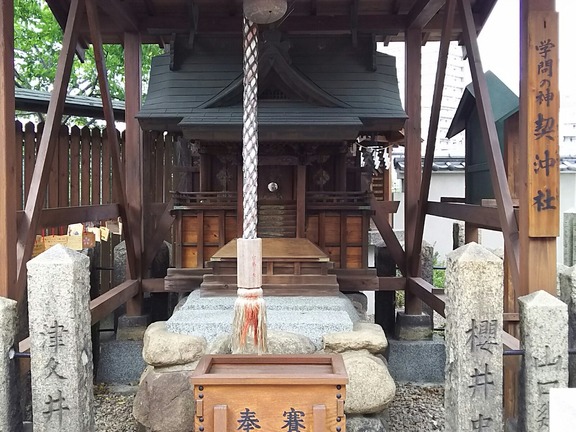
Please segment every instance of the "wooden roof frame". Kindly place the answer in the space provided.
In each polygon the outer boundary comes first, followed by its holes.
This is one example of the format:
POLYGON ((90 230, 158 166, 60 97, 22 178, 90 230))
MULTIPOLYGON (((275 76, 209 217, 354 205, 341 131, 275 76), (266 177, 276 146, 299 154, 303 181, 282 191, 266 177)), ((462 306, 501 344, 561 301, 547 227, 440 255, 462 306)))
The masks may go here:
MULTIPOLYGON (((405 186, 405 250, 401 247, 388 222, 374 204, 375 220, 404 276, 406 291, 406 314, 421 314, 421 298, 444 314, 444 302, 432 293, 432 286, 420 278, 420 255, 425 218, 432 210, 436 215, 469 217, 472 207, 447 203, 429 203, 429 190, 449 42, 456 39, 464 44, 471 68, 476 99, 497 205, 487 216, 492 222, 496 214, 504 236, 507 266, 514 290, 512 305, 518 296, 541 288, 555 294, 556 237, 528 238, 528 215, 531 199, 526 190, 519 191, 521 205, 519 222, 516 217, 495 127, 477 42, 477 35, 497 0, 433 0, 387 1, 358 0, 351 9, 349 0, 297 1, 288 17, 281 21, 282 32, 298 33, 356 34, 360 32, 373 34, 376 40, 406 42, 406 112, 409 117, 405 126, 406 145, 405 186), (421 46, 428 40, 440 40, 441 44, 423 171, 420 158, 421 82, 421 46), (379 12, 372 12, 368 6, 375 7, 379 12)), ((240 33, 241 0, 196 0, 192 9, 186 0, 168 2, 174 7, 169 15, 156 0, 105 1, 105 7, 97 6, 96 0, 48 0, 49 5, 65 30, 62 50, 31 187, 23 214, 18 220, 14 198, 17 155, 14 145, 14 103, 13 0, 0 0, 0 72, 0 202, 0 295, 18 300, 25 298, 26 262, 30 259, 35 236, 39 226, 55 140, 62 116, 73 56, 82 55, 89 41, 94 44, 106 122, 112 127, 114 119, 102 52, 102 43, 123 43, 125 50, 126 72, 126 154, 125 181, 115 182, 120 199, 118 211, 125 221, 130 279, 114 291, 93 302, 93 319, 97 320, 126 301, 129 315, 140 314, 144 271, 171 222, 168 202, 154 238, 145 245, 142 230, 142 151, 141 132, 135 117, 140 107, 140 43, 165 43, 175 34, 188 34, 192 44, 194 34, 240 33)), ((523 53, 527 53, 529 25, 541 13, 555 13, 555 0, 521 0, 521 41, 523 53)), ((524 62, 521 69, 520 136, 525 140, 532 120, 528 116, 528 84, 530 72, 524 62)), ((114 142, 113 151, 116 173, 122 173, 118 144, 114 142)), ((529 155, 521 155, 522 176, 526 176, 529 155)), ((482 225, 479 214, 469 218, 473 224, 482 225)), ((91 215, 98 214, 98 208, 82 209, 91 215)), ((67 212, 78 213, 78 209, 70 208, 67 212)), ((518 343, 512 337, 508 344, 518 343)))

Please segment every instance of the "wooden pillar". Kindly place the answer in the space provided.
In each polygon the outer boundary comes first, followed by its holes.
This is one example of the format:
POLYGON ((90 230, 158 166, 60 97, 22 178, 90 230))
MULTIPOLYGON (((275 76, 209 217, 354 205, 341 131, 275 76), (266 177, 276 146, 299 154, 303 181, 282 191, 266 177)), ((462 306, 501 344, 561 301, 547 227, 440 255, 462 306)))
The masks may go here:
MULTIPOLYGON (((143 161, 142 136, 139 124, 135 116, 139 112, 141 105, 141 39, 139 34, 133 33, 124 33, 125 86, 125 115, 126 119, 125 142, 125 169, 126 189, 128 198, 126 211, 130 228, 135 259, 134 266, 129 266, 130 279, 142 279, 142 267, 143 237, 142 228, 143 214, 142 210, 143 196, 143 178, 142 169, 143 161)), ((127 306, 127 315, 142 315, 142 291, 141 293, 128 301, 127 306)))
POLYGON ((340 151, 336 156, 336 163, 335 172, 337 173, 336 182, 336 191, 347 191, 347 166, 346 161, 347 159, 348 147, 346 143, 340 151))
POLYGON ((521 47, 520 84, 520 142, 525 143, 520 150, 521 189, 519 193, 520 203, 520 259, 522 271, 517 296, 523 295, 539 290, 545 290, 553 295, 556 295, 556 237, 559 232, 559 148, 558 131, 559 127, 558 56, 559 48, 558 25, 558 15, 555 11, 555 0, 521 0, 520 43, 521 47))
MULTIPOLYGON (((0 135, 0 258, 0 296, 17 300, 16 279, 16 264, 16 205, 17 201, 16 162, 17 148, 21 148, 21 144, 15 146, 14 71, 14 7, 13 0, 0 0, 0 135)), ((21 162, 20 156, 17 163, 21 162)))
POLYGON ((26 264, 31 256, 42 208, 45 200, 46 190, 54 154, 58 139, 67 90, 77 43, 79 26, 85 9, 84 0, 73 0, 70 4, 62 46, 58 61, 54 84, 41 141, 38 150, 30 187, 24 210, 24 214, 19 221, 18 227, 17 260, 17 294, 20 300, 24 298, 26 283, 26 264))
POLYGON ((306 210, 306 165, 298 165, 297 168, 297 226, 296 238, 305 238, 306 210))
MULTIPOLYGON (((422 34, 421 29, 417 28, 406 29, 405 55, 406 73, 405 86, 406 90, 405 99, 405 106, 408 119, 405 124, 405 184, 404 195, 405 215, 404 230, 407 271, 409 277, 418 277, 420 270, 420 256, 414 256, 414 243, 421 179, 421 56, 422 34)), ((422 311, 422 302, 408 290, 406 290, 405 301, 405 313, 411 315, 420 315, 422 311)))
POLYGON ((210 190, 211 174, 211 156, 208 154, 206 149, 202 148, 200 151, 200 181, 199 188, 201 192, 206 192, 210 190))

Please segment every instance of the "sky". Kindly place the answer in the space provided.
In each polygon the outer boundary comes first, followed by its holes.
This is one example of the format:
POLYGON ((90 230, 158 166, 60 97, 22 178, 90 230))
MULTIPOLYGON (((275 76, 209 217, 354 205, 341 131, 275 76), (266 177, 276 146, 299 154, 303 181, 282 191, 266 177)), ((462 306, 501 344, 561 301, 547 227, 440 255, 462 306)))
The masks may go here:
MULTIPOLYGON (((519 80, 519 0, 499 0, 494 8, 479 37, 480 53, 484 70, 491 70, 509 87, 518 94, 519 80)), ((560 91, 562 97, 576 95, 576 84, 574 80, 576 69, 576 55, 574 55, 575 32, 576 0, 556 0, 556 9, 559 13, 560 53, 559 65, 560 69, 560 91)))

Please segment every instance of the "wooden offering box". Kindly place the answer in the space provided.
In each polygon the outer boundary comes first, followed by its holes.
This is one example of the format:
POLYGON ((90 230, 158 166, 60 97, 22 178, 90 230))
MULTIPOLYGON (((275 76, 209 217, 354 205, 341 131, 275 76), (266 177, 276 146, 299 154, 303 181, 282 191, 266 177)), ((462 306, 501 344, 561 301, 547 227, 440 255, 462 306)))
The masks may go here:
POLYGON ((341 355, 256 356, 252 355, 208 355, 201 360, 192 377, 195 400, 195 432, 259 431, 264 432, 346 432, 344 405, 348 379, 341 355))

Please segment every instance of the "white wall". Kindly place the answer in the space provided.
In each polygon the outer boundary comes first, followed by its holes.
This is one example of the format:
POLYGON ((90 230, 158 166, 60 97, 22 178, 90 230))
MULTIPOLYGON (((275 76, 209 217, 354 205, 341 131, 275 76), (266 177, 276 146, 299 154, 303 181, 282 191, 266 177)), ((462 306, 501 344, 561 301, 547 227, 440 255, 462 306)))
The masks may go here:
MULTIPOLYGON (((424 233, 424 240, 433 245, 440 256, 441 261, 445 260, 445 255, 452 250, 452 236, 454 220, 427 215, 424 233)), ((440 197, 464 197, 464 171, 441 172, 433 172, 432 177, 429 197, 429 201, 440 201, 440 197)), ((576 213, 576 172, 570 171, 562 171, 560 178, 560 201, 561 223, 560 236, 557 242, 557 262, 563 262, 563 231, 562 227, 563 219, 562 215, 572 208, 576 213)), ((480 230, 480 243, 490 249, 503 249, 503 239, 501 231, 480 230)), ((402 230, 404 226, 404 214, 403 193, 394 193, 394 200, 401 201, 398 211, 394 217, 394 230, 402 230)))

